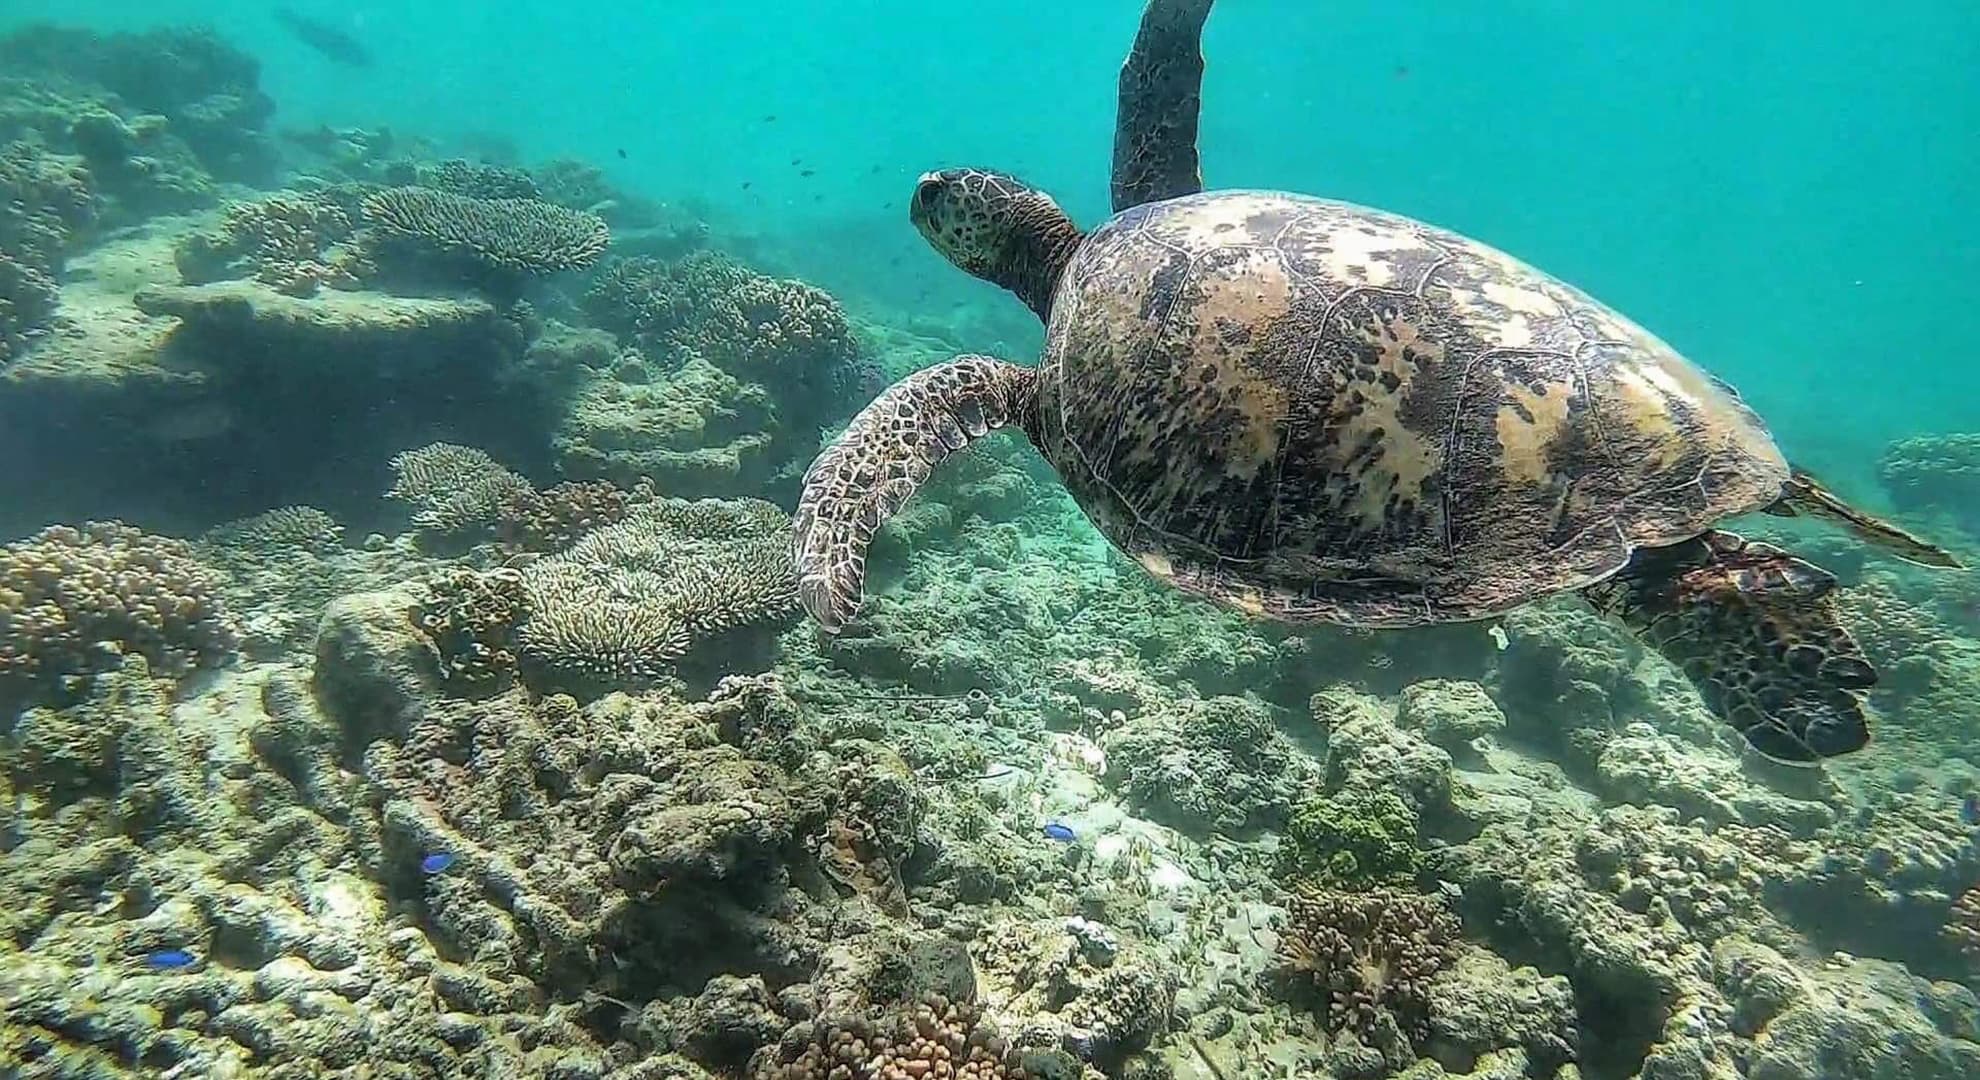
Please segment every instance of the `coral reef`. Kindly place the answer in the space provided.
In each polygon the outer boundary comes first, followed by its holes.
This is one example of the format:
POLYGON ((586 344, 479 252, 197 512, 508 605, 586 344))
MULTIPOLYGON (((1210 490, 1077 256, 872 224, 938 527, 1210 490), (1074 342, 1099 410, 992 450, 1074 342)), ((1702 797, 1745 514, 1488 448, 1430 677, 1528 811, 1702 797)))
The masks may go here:
POLYGON ((177 245, 174 259, 186 283, 195 285, 249 276, 289 296, 312 296, 322 286, 352 290, 375 273, 362 249, 351 243, 355 227, 347 208, 323 193, 284 194, 229 205, 217 229, 190 234, 177 245))
POLYGON ((211 202, 217 181, 265 185, 273 180, 277 158, 265 128, 275 105, 259 88, 258 63, 208 31, 173 29, 111 34, 36 24, 0 37, 0 68, 13 77, 0 91, 0 139, 31 136, 55 151, 81 156, 101 196, 103 217, 118 224, 131 224, 157 213, 178 211, 211 202))
POLYGON ((1457 919, 1439 898, 1389 891, 1350 893, 1330 891, 1295 896, 1288 905, 1290 921, 1280 945, 1281 959, 1296 984, 1323 1000, 1329 1030, 1354 1032, 1368 1046, 1387 1049, 1399 1036, 1412 1042, 1428 1040, 1429 982, 1456 959, 1457 919))
POLYGON ((399 187, 374 192, 363 201, 364 220, 386 243, 488 270, 522 274, 544 274, 587 267, 602 257, 610 241, 609 228, 598 217, 537 199, 487 199, 416 187, 399 187))
POLYGON ((1278 854, 1277 876, 1295 887, 1331 889, 1410 884, 1422 862, 1416 814, 1392 792, 1380 791, 1311 799, 1298 806, 1288 824, 1278 854))
POLYGON ((640 508, 619 523, 590 533, 567 550, 531 564, 522 574, 531 615, 518 634, 521 659, 536 683, 580 688, 620 680, 646 680, 666 674, 697 645, 722 636, 731 663, 749 653, 733 636, 736 631, 776 627, 797 609, 795 581, 788 557, 788 520, 775 506, 751 499, 730 502, 662 500, 640 508))
POLYGON ((1879 463, 1879 476, 1893 503, 1902 510, 1936 516, 1951 515, 1969 534, 1980 535, 1980 485, 1980 433, 1951 433, 1916 436, 1898 441, 1887 448, 1879 463))
POLYGON ((119 522, 91 522, 78 527, 54 526, 0 549, 0 705, 62 691, 72 680, 116 669, 128 655, 142 656, 158 673, 174 676, 227 660, 235 648, 239 633, 221 598, 217 575, 198 561, 184 542, 151 535, 119 522))
POLYGON ((629 491, 606 481, 568 481, 540 491, 533 490, 509 496, 498 507, 493 528, 499 545, 506 551, 541 553, 562 550, 593 530, 622 521, 638 506, 652 501, 655 496, 651 486, 643 483, 629 491))
POLYGON ((443 536, 476 533, 493 528, 513 502, 536 494, 527 479, 506 469, 480 448, 441 442, 402 452, 390 459, 395 478, 386 496, 413 506, 412 523, 421 530, 443 536))
POLYGON ((790 479, 816 452, 819 427, 846 415, 876 387, 848 321, 835 299, 803 282, 770 278, 713 252, 697 252, 672 262, 643 256, 607 260, 583 296, 583 308, 592 321, 634 347, 638 353, 575 397, 558 437, 560 465, 569 476, 613 478, 623 483, 647 474, 671 492, 745 491, 778 474, 790 479))
POLYGON ((805 1023, 786 1036, 775 1059, 752 1065, 748 1080, 1026 1080, 1031 1074, 1015 1062, 996 1034, 979 1023, 977 1012, 967 1005, 948 1002, 938 996, 907 1009, 805 1023))
POLYGON ((1221 697, 1204 700, 1185 699, 1131 719, 1106 734, 1101 742, 1125 799, 1142 812, 1186 830, 1232 832, 1286 824, 1297 796, 1317 783, 1317 770, 1295 752, 1289 741, 1272 723, 1267 709, 1254 699, 1221 697))
POLYGON ((46 333, 56 312, 59 281, 69 247, 76 234, 92 222, 95 209, 86 172, 77 160, 58 157, 24 141, 0 145, 0 367, 26 351, 29 344, 46 333))

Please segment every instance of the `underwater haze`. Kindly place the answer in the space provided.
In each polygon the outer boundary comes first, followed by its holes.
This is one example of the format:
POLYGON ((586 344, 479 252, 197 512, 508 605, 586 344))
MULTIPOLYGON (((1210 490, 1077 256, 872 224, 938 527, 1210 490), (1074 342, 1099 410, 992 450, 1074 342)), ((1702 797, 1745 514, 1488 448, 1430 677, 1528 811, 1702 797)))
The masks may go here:
POLYGON ((1971 1080, 1980 1072, 1980 376, 1964 324, 1980 283, 1980 4, 1244 1, 507 4, 10 0, 0 6, 0 1017, 0 1077, 458 1077, 629 1080, 1674 1080, 1971 1080))

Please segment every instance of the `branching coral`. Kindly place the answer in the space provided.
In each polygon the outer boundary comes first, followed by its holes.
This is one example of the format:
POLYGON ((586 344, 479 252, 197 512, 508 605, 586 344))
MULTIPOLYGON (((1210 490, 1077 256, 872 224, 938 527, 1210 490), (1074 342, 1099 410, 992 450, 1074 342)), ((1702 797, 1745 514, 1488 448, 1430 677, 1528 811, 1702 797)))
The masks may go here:
POLYGON ((535 199, 484 199, 417 187, 383 189, 364 199, 364 220, 383 236, 432 253, 464 258, 495 270, 535 274, 585 268, 598 260, 609 244, 609 229, 598 217, 535 199))
POLYGON ((230 205, 217 231, 191 234, 175 248, 175 260, 184 281, 195 284, 249 275, 287 295, 312 296, 321 285, 352 289, 373 272, 360 249, 348 244, 355 228, 346 209, 336 200, 320 193, 299 195, 282 195, 230 205))
POLYGON ((494 527, 499 545, 511 552, 548 552, 565 548, 590 531, 622 521, 634 507, 651 501, 654 496, 650 485, 640 485, 629 491, 606 481, 563 482, 542 491, 520 491, 505 500, 497 509, 494 527))
POLYGON ((518 636, 524 659, 547 674, 611 679, 655 677, 703 638, 745 626, 774 622, 795 610, 796 598, 784 537, 788 520, 772 505, 748 499, 731 505, 662 500, 611 526, 591 532, 569 550, 531 565, 524 574, 532 615, 518 636))
POLYGON ((527 480, 501 466, 483 450, 456 444, 439 442, 395 455, 390 464, 397 476, 386 497, 407 502, 414 507, 413 525, 439 534, 459 534, 486 527, 498 520, 505 503, 534 492, 527 480))
POLYGON ((313 507, 292 504, 213 527, 199 539, 202 545, 222 549, 260 553, 288 549, 330 550, 340 546, 343 529, 328 513, 313 507))
POLYGON ((1280 960, 1291 977, 1325 997, 1325 1020, 1330 1031, 1355 1030, 1366 1043, 1375 1044, 1386 1015, 1412 1040, 1421 1040, 1426 1033, 1429 980, 1455 960, 1459 928, 1457 920, 1440 898, 1390 891, 1366 893, 1320 892, 1295 896, 1289 904, 1290 924, 1280 940, 1280 960))
POLYGON ((827 1020, 803 1026, 771 1060, 758 1061, 750 1071, 750 1080, 1025 1080, 1029 1073, 1013 1061, 1003 1041, 980 1020, 975 1008, 933 997, 906 1010, 827 1020))
POLYGON ((0 550, 0 698, 30 696, 71 676, 89 675, 115 669, 126 652, 143 656, 155 672, 174 676, 225 660, 235 649, 239 633, 221 598, 217 576, 194 558, 188 545, 178 540, 149 535, 119 522, 90 522, 79 527, 55 526, 0 550))
POLYGON ((417 186, 480 199, 538 199, 540 195, 536 182, 528 173, 517 169, 457 158, 434 163, 417 163, 412 169, 417 186))

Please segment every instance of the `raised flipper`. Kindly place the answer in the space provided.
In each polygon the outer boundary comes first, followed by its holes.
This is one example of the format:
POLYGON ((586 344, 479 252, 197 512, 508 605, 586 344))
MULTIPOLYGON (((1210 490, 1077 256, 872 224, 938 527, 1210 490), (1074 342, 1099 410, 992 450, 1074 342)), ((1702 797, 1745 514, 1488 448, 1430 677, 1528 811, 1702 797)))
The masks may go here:
POLYGON ((1112 174, 1112 206, 1116 212, 1141 204, 1196 193, 1203 188, 1197 144, 1203 62, 1200 37, 1214 0, 1151 0, 1143 14, 1135 44, 1120 73, 1112 174))
POLYGON ((824 630, 836 633, 853 617, 861 602, 867 548, 882 523, 900 509, 943 459, 992 430, 1016 423, 1029 434, 1036 431, 1036 370, 981 355, 963 355, 913 374, 888 388, 853 419, 844 433, 818 456, 805 475, 794 521, 793 551, 800 601, 824 630))
POLYGON ((1835 522, 1866 542, 1881 548, 1903 560, 1930 567, 1960 569, 1964 566, 1955 555, 1892 524, 1849 505, 1805 471, 1795 469, 1791 473, 1780 500, 1766 511, 1781 516, 1811 515, 1835 522))
POLYGON ((1834 598, 1835 578, 1826 572, 1767 544, 1745 541, 1731 533, 1712 531, 1681 544, 1640 550, 1622 572, 1582 591, 1596 608, 1617 619, 1687 674, 1715 714, 1738 730, 1755 751, 1776 760, 1805 765, 1861 749, 1870 739, 1863 694, 1879 677, 1839 619, 1834 598))

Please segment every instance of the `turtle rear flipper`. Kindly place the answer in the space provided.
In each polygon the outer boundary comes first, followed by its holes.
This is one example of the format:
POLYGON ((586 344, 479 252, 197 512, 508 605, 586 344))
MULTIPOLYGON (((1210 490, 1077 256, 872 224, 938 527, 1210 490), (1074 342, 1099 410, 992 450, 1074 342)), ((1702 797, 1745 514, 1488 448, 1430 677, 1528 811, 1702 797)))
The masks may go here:
POLYGON ((853 419, 844 433, 816 458, 805 474, 794 520, 793 554, 800 600, 810 615, 828 632, 839 631, 857 611, 861 598, 867 548, 881 524, 900 509, 943 459, 990 431, 1012 424, 1035 431, 1036 371, 986 356, 964 355, 913 374, 888 388, 853 419))
POLYGON ((1582 591, 1594 606, 1619 620, 1688 675, 1715 714, 1738 730, 1754 750, 1775 760, 1804 765, 1859 750, 1870 740, 1863 693, 1877 681, 1877 674, 1837 616, 1833 575, 1773 547, 1718 530, 1678 544, 1640 550, 1621 572, 1582 591))
POLYGON ((1850 505, 1805 471, 1796 468, 1791 474, 1780 500, 1766 511, 1781 516, 1811 515, 1837 523, 1864 541, 1887 551, 1905 561, 1937 568, 1960 569, 1964 566, 1955 555, 1893 524, 1850 505))
POLYGON ((1120 73, 1112 174, 1112 204, 1115 212, 1146 203, 1197 193, 1203 189, 1197 143, 1204 63, 1200 44, 1202 31, 1214 0, 1150 0, 1143 14, 1134 46, 1120 73))

